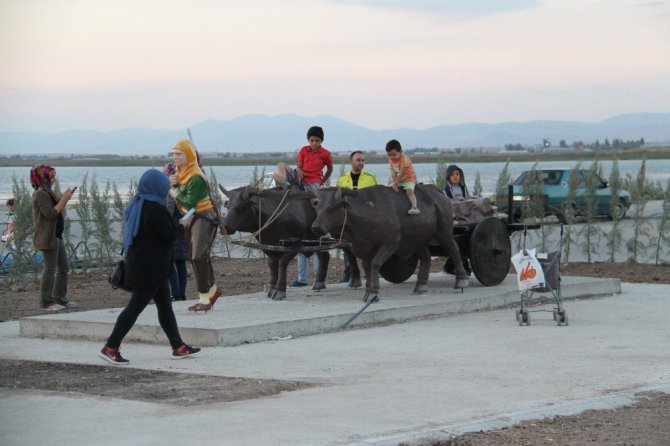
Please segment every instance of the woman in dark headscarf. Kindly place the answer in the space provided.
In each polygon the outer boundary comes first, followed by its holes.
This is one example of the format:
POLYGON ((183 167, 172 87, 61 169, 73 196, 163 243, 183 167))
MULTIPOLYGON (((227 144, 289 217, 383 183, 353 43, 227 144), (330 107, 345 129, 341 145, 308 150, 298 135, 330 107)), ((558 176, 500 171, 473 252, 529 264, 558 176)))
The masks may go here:
POLYGON ((34 165, 30 172, 30 183, 34 190, 32 197, 33 223, 33 248, 42 251, 44 261, 40 286, 41 306, 45 311, 52 312, 59 311, 65 308, 76 308, 77 304, 67 300, 67 285, 69 270, 69 264, 62 235, 64 231, 64 215, 67 202, 72 198, 75 188, 68 188, 59 198, 52 189, 56 178, 55 169, 47 165, 34 165))
MULTIPOLYGON (((173 241, 183 232, 183 227, 175 224, 165 206, 170 183, 166 175, 155 169, 149 169, 140 178, 137 193, 124 212, 125 223, 123 244, 126 261, 124 285, 133 289, 129 303, 119 316, 111 334, 99 355, 103 359, 115 365, 124 365, 129 363, 119 352, 119 347, 123 339, 135 323, 138 316, 153 298, 155 304, 159 322, 171 345, 173 359, 180 359, 197 354, 200 350, 184 343, 180 336, 170 297, 168 281, 169 269, 171 265, 171 250, 173 241)), ((188 225, 189 219, 181 224, 188 225)))
POLYGON ((193 208, 195 212, 192 223, 186 226, 186 241, 198 292, 199 302, 191 306, 187 310, 195 312, 202 311, 206 312, 213 308, 215 303, 222 293, 221 289, 216 285, 214 273, 211 261, 211 248, 216 236, 219 225, 218 216, 209 193, 209 185, 206 177, 199 165, 197 152, 191 141, 183 139, 177 142, 171 151, 176 168, 176 173, 170 177, 171 188, 170 195, 174 198, 182 213, 186 213, 193 208))

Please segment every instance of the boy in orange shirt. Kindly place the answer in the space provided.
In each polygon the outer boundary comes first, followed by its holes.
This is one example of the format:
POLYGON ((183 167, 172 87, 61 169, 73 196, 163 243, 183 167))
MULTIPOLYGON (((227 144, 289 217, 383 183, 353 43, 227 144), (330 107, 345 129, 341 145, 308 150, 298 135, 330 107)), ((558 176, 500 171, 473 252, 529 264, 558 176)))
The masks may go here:
POLYGON ((404 189, 411 206, 407 213, 411 215, 416 215, 420 213, 417 207, 417 202, 414 190, 416 183, 416 177, 411 160, 407 155, 403 154, 401 145, 397 140, 393 139, 386 144, 386 151, 388 156, 392 179, 392 188, 397 192, 400 186, 404 189))

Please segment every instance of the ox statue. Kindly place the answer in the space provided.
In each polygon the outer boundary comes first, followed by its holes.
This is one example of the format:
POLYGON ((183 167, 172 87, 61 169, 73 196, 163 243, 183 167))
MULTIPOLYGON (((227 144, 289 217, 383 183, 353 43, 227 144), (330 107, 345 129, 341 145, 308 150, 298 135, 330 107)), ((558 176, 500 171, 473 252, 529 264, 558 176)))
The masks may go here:
MULTIPOLYGON (((260 190, 254 187, 248 186, 229 191, 219 185, 221 190, 228 198, 227 213, 224 219, 224 226, 228 235, 240 231, 253 233, 257 241, 265 245, 279 246, 282 239, 314 240, 319 238, 310 230, 316 214, 309 200, 296 200, 288 199, 291 190, 271 189, 260 190)), ((262 249, 267 257, 271 273, 269 298, 280 300, 286 298, 286 267, 297 254, 298 250, 278 251, 262 249)), ((330 255, 327 251, 318 251, 319 266, 312 290, 320 290, 326 288, 325 282, 330 255)))
POLYGON ((312 225, 312 230, 317 234, 332 233, 351 243, 351 250, 355 256, 362 259, 366 277, 366 290, 364 300, 378 300, 379 286, 379 269, 392 256, 407 259, 418 255, 420 263, 417 282, 413 293, 426 293, 430 266, 430 255, 428 244, 432 239, 438 242, 449 258, 453 259, 457 279, 454 288, 463 288, 469 286, 462 263, 458 247, 453 236, 454 219, 451 204, 445 194, 435 185, 417 185, 415 191, 421 213, 417 215, 407 215, 408 202, 405 193, 396 192, 390 187, 380 185, 357 190, 334 188, 320 189, 318 194, 320 201, 317 207, 317 216, 312 225))

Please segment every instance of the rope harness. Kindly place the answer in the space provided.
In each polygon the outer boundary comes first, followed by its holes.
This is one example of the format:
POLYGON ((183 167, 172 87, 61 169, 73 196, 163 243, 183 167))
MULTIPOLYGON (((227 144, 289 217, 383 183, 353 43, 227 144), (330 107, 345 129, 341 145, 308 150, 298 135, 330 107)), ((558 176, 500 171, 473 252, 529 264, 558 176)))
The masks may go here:
MULTIPOLYGON (((259 200, 258 205, 258 225, 259 229, 249 235, 248 239, 245 243, 250 243, 254 237, 261 243, 262 231, 268 227, 273 223, 281 216, 288 206, 288 203, 285 203, 287 197, 291 189, 287 189, 275 210, 263 225, 262 220, 262 200, 259 200)), ((338 239, 338 245, 341 243, 348 216, 348 210, 344 207, 344 221, 338 239)), ((322 241, 324 237, 320 235, 319 240, 319 246, 323 246, 322 241)))

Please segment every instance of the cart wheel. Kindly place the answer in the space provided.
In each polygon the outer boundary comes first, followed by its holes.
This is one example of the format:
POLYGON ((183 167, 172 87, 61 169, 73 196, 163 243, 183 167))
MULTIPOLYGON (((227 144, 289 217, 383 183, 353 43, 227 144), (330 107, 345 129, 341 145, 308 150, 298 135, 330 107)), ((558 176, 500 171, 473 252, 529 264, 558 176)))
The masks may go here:
POLYGON ((469 247, 469 254, 471 266, 475 276, 484 286, 492 286, 497 285, 504 281, 509 271, 511 259, 511 244, 509 234, 505 225, 498 219, 493 216, 483 220, 476 225, 470 238, 469 247))
MULTIPOLYGON (((559 311, 558 309, 554 309, 552 314, 554 322, 555 321, 559 321, 558 313, 559 311)), ((560 322, 557 324, 560 325, 560 322)))
POLYGON ((524 315, 524 323, 528 326, 532 325, 531 324, 531 318, 529 313, 527 311, 524 315))
POLYGON ((561 310, 560 315, 558 322, 559 327, 561 324, 567 326, 568 324, 568 318, 567 313, 565 310, 561 310))
POLYGON ((520 322, 521 316, 521 310, 516 310, 515 315, 517 323, 519 320, 520 322))
POLYGON ((418 256, 415 255, 409 258, 400 257, 394 254, 380 267, 379 273, 381 277, 390 282, 396 284, 405 282, 415 272, 418 262, 418 256))

